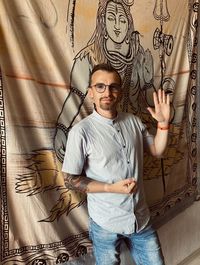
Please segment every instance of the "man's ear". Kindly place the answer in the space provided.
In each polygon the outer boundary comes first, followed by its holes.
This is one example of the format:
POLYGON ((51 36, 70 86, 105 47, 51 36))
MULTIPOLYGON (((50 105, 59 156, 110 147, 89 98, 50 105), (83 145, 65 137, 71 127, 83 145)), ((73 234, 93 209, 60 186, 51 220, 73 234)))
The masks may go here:
POLYGON ((93 98, 93 92, 90 86, 88 89, 88 95, 92 100, 93 98))

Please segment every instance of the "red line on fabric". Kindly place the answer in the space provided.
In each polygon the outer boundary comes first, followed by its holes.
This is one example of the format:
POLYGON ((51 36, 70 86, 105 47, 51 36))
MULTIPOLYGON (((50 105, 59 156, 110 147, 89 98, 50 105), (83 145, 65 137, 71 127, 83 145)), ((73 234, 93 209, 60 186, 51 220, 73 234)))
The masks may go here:
POLYGON ((45 85, 51 86, 55 87, 66 88, 70 89, 70 86, 65 84, 63 84, 49 83, 44 81, 40 81, 28 76, 17 76, 19 75, 6 74, 7 77, 18 79, 25 80, 35 81, 40 84, 45 85))

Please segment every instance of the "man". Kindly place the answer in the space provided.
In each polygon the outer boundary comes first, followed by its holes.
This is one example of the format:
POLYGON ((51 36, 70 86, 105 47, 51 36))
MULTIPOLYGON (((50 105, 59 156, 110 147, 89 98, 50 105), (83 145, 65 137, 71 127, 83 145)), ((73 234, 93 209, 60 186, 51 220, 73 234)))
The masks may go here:
POLYGON ((137 264, 150 265, 159 265, 164 264, 163 258, 157 235, 149 224, 150 215, 145 200, 143 184, 143 148, 147 149, 154 156, 161 156, 164 151, 167 144, 168 131, 169 127, 170 109, 169 96, 165 95, 164 91, 159 90, 158 95, 154 93, 154 98, 155 110, 148 108, 149 112, 158 122, 157 132, 155 138, 149 134, 146 128, 138 117, 128 113, 117 113, 117 106, 122 96, 121 83, 121 78, 117 71, 109 65, 105 64, 101 64, 94 67, 90 76, 88 94, 93 101, 95 108, 94 112, 74 126, 71 130, 68 138, 63 166, 66 186, 74 190, 87 193, 88 201, 88 209, 90 218, 89 222, 90 235, 93 242, 94 252, 96 260, 96 265, 112 265, 120 264, 120 245, 123 240, 130 250, 132 256, 137 264), (81 174, 85 171, 86 177, 81 174))

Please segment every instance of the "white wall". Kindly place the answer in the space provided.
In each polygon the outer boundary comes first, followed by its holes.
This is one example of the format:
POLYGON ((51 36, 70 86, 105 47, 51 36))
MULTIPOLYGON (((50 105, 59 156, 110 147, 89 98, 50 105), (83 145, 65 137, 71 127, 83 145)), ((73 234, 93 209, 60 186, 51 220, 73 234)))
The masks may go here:
POLYGON ((164 225, 159 228, 158 231, 159 237, 162 245, 163 253, 165 257, 166 265, 177 265, 187 257, 189 256, 198 249, 200 249, 200 201, 195 202, 189 207, 168 222, 164 225))

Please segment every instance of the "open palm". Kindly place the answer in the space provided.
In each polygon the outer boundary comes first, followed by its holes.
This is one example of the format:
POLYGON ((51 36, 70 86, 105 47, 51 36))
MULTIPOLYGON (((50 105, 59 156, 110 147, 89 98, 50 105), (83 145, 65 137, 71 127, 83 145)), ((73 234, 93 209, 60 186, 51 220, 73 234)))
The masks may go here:
POLYGON ((153 94, 154 105, 155 107, 154 109, 150 107, 147 108, 150 113, 154 119, 160 122, 168 124, 169 123, 170 115, 170 100, 169 95, 170 94, 166 95, 164 90, 159 89, 157 94, 155 91, 153 94))

